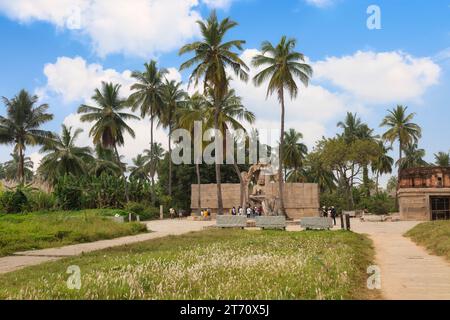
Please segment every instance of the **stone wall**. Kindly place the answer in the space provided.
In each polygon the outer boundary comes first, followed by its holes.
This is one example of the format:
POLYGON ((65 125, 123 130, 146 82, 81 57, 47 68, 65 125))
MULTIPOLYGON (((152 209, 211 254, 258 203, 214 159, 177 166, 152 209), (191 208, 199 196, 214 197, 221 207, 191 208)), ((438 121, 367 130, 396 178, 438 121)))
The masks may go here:
POLYGON ((398 195, 399 199, 400 215, 402 220, 411 221, 428 221, 432 219, 431 204, 430 197, 450 197, 450 188, 404 188, 399 190, 398 195))
MULTIPOLYGON (((318 216, 320 204, 319 199, 319 189, 317 184, 287 183, 284 189, 285 206, 288 214, 291 218, 298 219, 302 217, 309 217, 318 216)), ((222 195, 225 214, 233 207, 237 208, 240 204, 240 184, 222 184, 222 195)), ((217 189, 216 184, 210 184, 208 185, 201 185, 202 208, 208 208, 212 211, 213 215, 217 213, 217 189)), ((278 184, 270 183, 262 187, 263 194, 269 197, 278 195, 278 184)), ((198 185, 191 185, 191 209, 196 211, 198 204, 198 185)))

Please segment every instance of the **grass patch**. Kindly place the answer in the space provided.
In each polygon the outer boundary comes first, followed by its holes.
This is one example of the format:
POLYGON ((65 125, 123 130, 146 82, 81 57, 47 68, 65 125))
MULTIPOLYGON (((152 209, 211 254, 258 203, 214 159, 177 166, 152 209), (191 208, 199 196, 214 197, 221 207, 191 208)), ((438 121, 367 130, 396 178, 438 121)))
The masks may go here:
POLYGON ((450 221, 434 221, 420 224, 408 232, 407 232, 405 236, 411 238, 415 242, 420 245, 425 247, 431 252, 439 256, 443 256, 450 260, 450 221))
POLYGON ((226 230, 208 230, 181 236, 157 239, 138 244, 105 250, 78 257, 52 262, 0 276, 0 299, 160 299, 164 300, 181 299, 355 299, 380 298, 366 289, 367 267, 373 263, 373 249, 370 240, 364 236, 344 231, 330 232, 297 232, 226 230), (81 290, 69 290, 66 284, 68 277, 66 270, 72 264, 81 268, 81 290))
POLYGON ((103 239, 108 239, 145 232, 146 230, 145 226, 141 224, 135 223, 120 224, 107 217, 115 215, 114 210, 86 210, 84 211, 73 211, 41 212, 26 214, 16 214, 0 215, 0 256, 8 255, 19 251, 57 247, 72 244, 90 242, 103 239))

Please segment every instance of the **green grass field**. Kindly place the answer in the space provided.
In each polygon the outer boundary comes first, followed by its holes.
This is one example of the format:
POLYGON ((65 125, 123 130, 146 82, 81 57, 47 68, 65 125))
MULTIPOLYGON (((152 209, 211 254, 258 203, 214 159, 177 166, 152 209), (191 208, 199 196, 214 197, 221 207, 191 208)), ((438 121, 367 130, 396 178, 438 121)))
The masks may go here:
POLYGON ((406 236, 410 238, 418 244, 427 248, 431 252, 437 255, 446 257, 450 261, 450 221, 436 221, 432 222, 423 223, 417 226, 408 232, 406 236))
POLYGON ((191 299, 356 299, 379 298, 377 294, 366 289, 367 268, 373 262, 373 250, 370 240, 364 236, 344 231, 330 232, 302 232, 219 230, 214 229, 180 236, 157 239, 134 245, 106 250, 77 257, 44 264, 0 276, 0 299, 191 299), (72 265, 79 266, 81 271, 81 290, 71 290, 67 289, 67 268, 72 265))
POLYGON ((145 232, 146 229, 144 225, 136 223, 118 224, 106 216, 115 214, 115 210, 88 210, 84 211, 70 212, 64 211, 22 214, 16 214, 0 215, 0 256, 8 255, 18 251, 56 247, 77 243, 89 242, 104 239, 108 239, 145 232))

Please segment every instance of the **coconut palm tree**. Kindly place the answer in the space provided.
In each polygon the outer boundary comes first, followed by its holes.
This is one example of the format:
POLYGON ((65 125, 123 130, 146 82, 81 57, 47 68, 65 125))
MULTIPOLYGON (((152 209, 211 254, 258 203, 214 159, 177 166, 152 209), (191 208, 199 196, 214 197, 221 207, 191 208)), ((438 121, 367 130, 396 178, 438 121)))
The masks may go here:
MULTIPOLYGON (((393 144, 397 139, 399 143, 399 161, 403 158, 402 153, 405 147, 412 144, 417 143, 421 136, 421 128, 416 124, 412 122, 412 121, 416 113, 407 114, 408 107, 399 105, 392 110, 388 111, 389 112, 382 122, 380 126, 390 128, 383 134, 383 139, 393 144)), ((401 169, 399 166, 399 178, 401 169)))
POLYGON ((127 169, 130 171, 130 178, 134 178, 141 181, 148 181, 149 177, 148 176, 149 172, 147 164, 147 159, 145 155, 139 154, 138 153, 137 157, 132 159, 132 163, 134 164, 127 169))
POLYGON ((377 159, 373 164, 372 162, 372 170, 376 175, 376 189, 377 195, 379 192, 379 177, 385 174, 389 174, 392 173, 393 166, 394 164, 394 160, 393 158, 389 156, 389 152, 392 151, 392 147, 388 146, 390 147, 385 146, 384 142, 382 141, 378 141, 379 151, 379 155, 377 159))
POLYGON ((31 96, 27 91, 21 90, 18 95, 11 99, 3 97, 3 101, 6 107, 6 117, 0 116, 0 143, 14 145, 14 152, 18 157, 18 163, 16 177, 22 183, 24 183, 25 177, 25 157, 24 153, 28 144, 30 146, 42 145, 46 143, 49 139, 53 138, 53 134, 49 131, 41 130, 40 127, 47 122, 53 120, 53 115, 47 112, 49 106, 46 104, 36 106, 39 98, 35 95, 31 96))
POLYGON ((171 161, 172 151, 171 138, 173 130, 176 128, 177 122, 176 116, 180 109, 185 107, 187 103, 188 97, 187 93, 181 88, 182 83, 171 80, 173 81, 166 80, 166 81, 162 89, 162 94, 163 108, 160 117, 160 124, 165 128, 169 130, 169 141, 168 145, 169 151, 168 155, 169 157, 169 171, 168 194, 170 197, 172 194, 172 159, 171 161))
POLYGON ((356 113, 354 114, 350 112, 348 112, 344 121, 342 121, 338 122, 337 127, 343 129, 343 136, 345 140, 347 143, 351 143, 360 138, 361 133, 363 125, 364 125, 361 120, 357 115, 356 113))
POLYGON ((93 160, 91 148, 87 147, 80 147, 76 146, 75 142, 78 137, 83 131, 82 129, 76 129, 74 132, 72 127, 68 127, 63 124, 61 135, 58 135, 41 148, 40 153, 48 153, 42 160, 38 172, 46 180, 53 183, 59 177, 71 174, 76 176, 87 173, 87 168, 86 163, 93 160))
MULTIPOLYGON (((158 69, 156 61, 153 60, 144 64, 145 70, 144 72, 136 71, 132 73, 132 77, 136 79, 136 83, 131 86, 131 90, 135 91, 130 96, 130 101, 133 111, 140 110, 141 118, 150 117, 150 151, 154 143, 154 136, 153 131, 155 119, 160 116, 163 108, 162 93, 162 88, 164 83, 164 79, 168 72, 166 69, 158 69)), ((154 204, 155 198, 153 191, 154 187, 154 176, 151 176, 152 192, 152 201, 154 204)))
MULTIPOLYGON (((234 50, 242 51, 242 47, 245 41, 241 40, 236 40, 224 41, 228 31, 237 26, 237 23, 227 18, 219 21, 215 12, 213 11, 207 21, 198 21, 202 36, 202 40, 186 45, 180 49, 179 54, 194 53, 194 57, 188 60, 181 65, 180 70, 194 68, 190 77, 190 83, 198 85, 200 80, 203 80, 203 86, 205 90, 211 89, 214 93, 215 117, 214 129, 218 131, 219 125, 220 103, 226 95, 229 89, 229 79, 226 70, 231 69, 237 77, 247 82, 248 76, 247 72, 249 69, 244 62, 234 50)), ((218 208, 218 214, 223 215, 223 205, 221 187, 221 182, 220 163, 216 163, 216 173, 218 208)), ((216 144, 216 151, 220 146, 216 144)), ((217 144, 221 142, 216 139, 217 144)))
POLYGON ((5 179, 10 180, 17 180, 17 174, 21 164, 23 163, 24 180, 22 180, 24 184, 28 181, 31 181, 33 178, 33 172, 34 164, 30 157, 24 157, 21 162, 20 156, 16 153, 9 154, 13 158, 5 163, 4 162, 3 167, 5 179))
POLYGON ((417 143, 412 143, 407 145, 404 149, 404 155, 397 163, 398 167, 402 170, 412 168, 428 166, 429 164, 425 161, 422 159, 424 158, 426 153, 424 149, 419 149, 417 143))
POLYGON ((450 153, 440 152, 438 152, 438 153, 434 155, 435 158, 435 162, 436 166, 443 167, 449 167, 450 165, 450 153))
MULTIPOLYGON (((179 110, 178 125, 179 127, 189 131, 193 137, 195 133, 195 123, 197 122, 202 124, 203 128, 205 119, 204 113, 206 109, 206 104, 207 102, 204 96, 197 92, 192 95, 189 98, 185 108, 179 110)), ((197 213, 200 217, 202 208, 201 203, 201 180, 200 165, 202 160, 201 155, 197 155, 201 157, 194 160, 196 169, 197 183, 197 213)), ((202 139, 193 141, 195 147, 203 153, 204 148, 203 137, 200 138, 202 139)))
POLYGON ((126 196, 128 202, 127 184, 125 174, 126 169, 122 167, 120 157, 117 147, 125 144, 124 135, 127 132, 133 139, 135 136, 134 130, 124 121, 129 120, 139 120, 139 117, 129 113, 124 112, 124 109, 128 108, 127 100, 120 97, 120 91, 121 85, 117 84, 102 82, 102 90, 96 89, 92 99, 98 106, 81 105, 78 110, 78 113, 82 114, 81 119, 82 122, 94 122, 89 134, 93 139, 94 145, 100 144, 105 148, 110 148, 114 150, 117 164, 122 168, 122 175, 124 179, 126 196))
POLYGON ((303 134, 292 128, 285 133, 285 139, 283 155, 284 155, 283 164, 284 162, 285 174, 286 180, 290 182, 297 182, 304 181, 305 177, 305 173, 303 169, 304 161, 308 152, 308 147, 299 141, 303 138, 303 134), (286 170, 290 169, 289 174, 286 170))
POLYGON ((102 147, 100 143, 95 146, 95 152, 96 158, 88 163, 89 169, 89 174, 94 175, 97 177, 101 176, 104 173, 108 175, 119 176, 121 175, 124 168, 123 164, 119 165, 117 162, 116 157, 111 149, 102 147))
MULTIPOLYGON (((218 117, 218 130, 222 133, 222 137, 226 137, 226 132, 232 130, 235 132, 238 130, 246 132, 244 122, 245 122, 251 125, 255 122, 256 117, 254 113, 250 111, 243 105, 241 97, 237 96, 235 90, 230 89, 226 95, 225 95, 220 103, 221 107, 218 117)), ((245 196, 245 182, 242 176, 241 171, 234 156, 231 152, 234 151, 227 148, 226 142, 224 139, 223 149, 226 155, 230 157, 233 156, 233 166, 240 182, 240 201, 242 208, 246 209, 245 196)), ((206 100, 206 109, 204 115, 206 128, 212 128, 215 123, 216 110, 214 104, 214 99, 213 92, 210 90, 206 100)), ((238 139, 241 137, 235 137, 238 139)))
POLYGON ((165 151, 160 143, 154 143, 152 148, 144 150, 144 158, 145 156, 147 170, 150 176, 150 177, 154 177, 157 173, 158 175, 160 170, 162 161, 164 157, 165 151))
POLYGON ((279 43, 275 46, 268 42, 263 42, 261 48, 261 53, 253 58, 253 65, 258 68, 263 67, 265 68, 254 77, 254 82, 256 86, 260 86, 269 80, 267 91, 267 97, 276 93, 281 107, 281 132, 279 154, 279 166, 278 170, 279 180, 280 207, 283 214, 287 216, 284 205, 283 180, 283 160, 285 125, 285 94, 286 90, 292 100, 296 98, 299 90, 296 82, 297 78, 304 86, 308 86, 310 78, 313 72, 311 66, 303 62, 305 59, 303 54, 295 51, 296 43, 296 39, 288 39, 284 35, 279 43))
POLYGON ((324 165, 320 155, 316 152, 308 153, 305 163, 305 174, 307 178, 308 182, 314 183, 318 183, 321 193, 322 193, 328 190, 330 192, 336 189, 337 180, 333 172, 324 165))

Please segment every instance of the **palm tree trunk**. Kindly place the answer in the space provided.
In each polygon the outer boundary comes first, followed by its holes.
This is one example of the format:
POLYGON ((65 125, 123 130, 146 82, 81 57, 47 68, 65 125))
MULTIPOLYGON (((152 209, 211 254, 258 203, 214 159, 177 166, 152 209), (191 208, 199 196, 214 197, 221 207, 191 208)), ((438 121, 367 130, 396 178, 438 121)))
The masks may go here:
POLYGON ((200 165, 198 164, 196 164, 197 184, 198 182, 198 202, 197 206, 198 206, 197 212, 200 217, 201 215, 201 209, 202 211, 201 202, 201 182, 200 169, 200 165))
POLYGON ((19 161, 18 172, 19 182, 22 184, 26 183, 25 182, 24 171, 24 155, 22 147, 19 147, 19 161))
POLYGON ((238 165, 237 164, 235 160, 233 164, 234 168, 234 169, 239 178, 240 184, 240 203, 243 209, 245 206, 244 202, 245 194, 244 196, 245 189, 244 180, 243 180, 241 172, 238 165))
POLYGON ((288 219, 289 217, 286 212, 284 202, 284 195, 283 166, 283 150, 284 144, 285 122, 285 109, 284 92, 283 88, 281 88, 279 93, 281 105, 281 134, 280 138, 279 157, 279 167, 278 169, 279 187, 280 205, 281 213, 287 217, 288 219))
MULTIPOLYGON (((153 107, 151 107, 150 110, 150 155, 151 156, 150 161, 152 161, 153 157, 153 143, 154 145, 153 136, 153 127, 154 123, 153 112, 153 107)), ((151 178, 151 201, 152 205, 155 205, 155 197, 154 184, 155 182, 154 177, 154 173, 153 171, 151 178)))
POLYGON ((169 129, 169 173, 168 190, 168 194, 171 198, 172 194, 172 157, 171 138, 172 131, 173 130, 169 129))
MULTIPOLYGON (((220 148, 220 142, 217 137, 215 137, 216 155, 215 173, 216 173, 217 194, 218 206, 218 210, 217 215, 223 215, 223 201, 222 197, 221 178, 221 164, 217 162, 218 157, 217 156, 218 153, 220 148)), ((217 94, 215 94, 215 108, 214 123, 215 133, 219 132, 219 122, 220 108, 220 104, 219 99, 217 94)))
POLYGON ((396 191, 396 196, 395 201, 396 207, 399 211, 399 202, 398 193, 400 185, 401 166, 402 154, 402 150, 403 144, 400 138, 399 140, 399 153, 398 170, 398 179, 396 191))
POLYGON ((124 179, 125 193, 125 197, 127 202, 129 202, 129 198, 128 185, 127 180, 125 175, 125 171, 122 166, 120 159, 120 156, 118 151, 117 146, 118 145, 114 144, 114 147, 118 164, 121 170, 123 179, 124 179))
POLYGON ((378 196, 379 192, 379 172, 377 169, 376 176, 376 193, 378 196))
POLYGON ((364 189, 366 197, 370 197, 370 193, 369 178, 369 170, 367 165, 364 165, 363 168, 363 179, 364 189))

